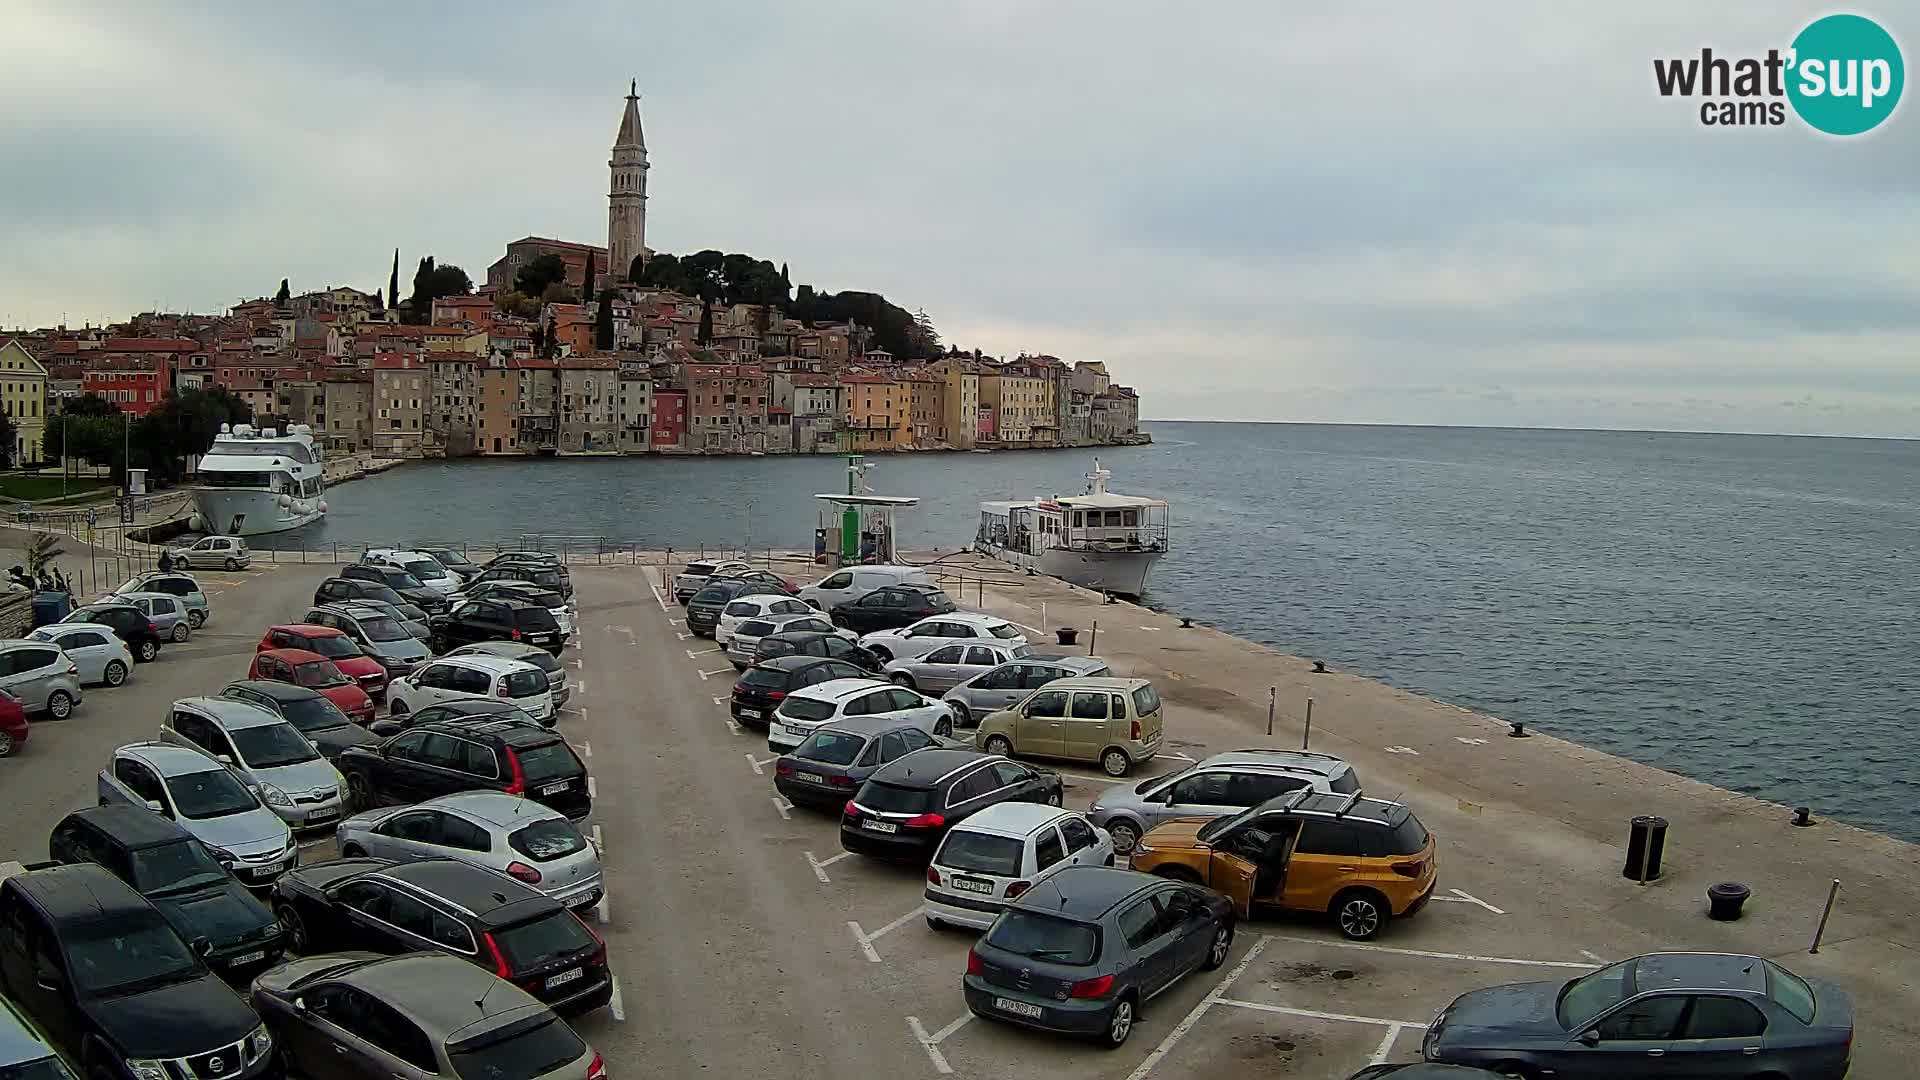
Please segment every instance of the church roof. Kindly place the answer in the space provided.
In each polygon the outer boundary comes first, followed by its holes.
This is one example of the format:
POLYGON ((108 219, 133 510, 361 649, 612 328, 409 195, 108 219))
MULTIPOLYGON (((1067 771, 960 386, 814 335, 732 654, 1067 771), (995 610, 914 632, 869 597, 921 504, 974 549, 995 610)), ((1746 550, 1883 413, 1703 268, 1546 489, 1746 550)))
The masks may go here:
POLYGON ((626 105, 621 124, 615 143, 615 147, 634 146, 644 149, 645 145, 638 104, 637 83, 630 84, 630 92, 626 99, 626 105))

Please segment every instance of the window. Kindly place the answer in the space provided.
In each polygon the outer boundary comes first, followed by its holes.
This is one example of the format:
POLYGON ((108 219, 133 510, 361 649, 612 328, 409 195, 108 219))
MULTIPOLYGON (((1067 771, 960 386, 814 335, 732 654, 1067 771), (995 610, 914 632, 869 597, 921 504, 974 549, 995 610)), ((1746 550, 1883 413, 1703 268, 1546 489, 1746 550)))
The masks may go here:
POLYGON ((1057 830, 1049 826, 1043 828, 1036 838, 1035 847, 1036 868, 1043 871, 1065 859, 1065 848, 1057 830))
POLYGON ((354 881, 342 886, 335 894, 336 901, 344 906, 384 921, 390 912, 393 895, 389 889, 372 882, 354 881))
POLYGON ((1026 675, 1034 669, 1021 665, 1006 665, 990 672, 977 685, 983 689, 1010 690, 1021 689, 1026 675))
POLYGON ((1346 822, 1338 822, 1308 817, 1303 821, 1301 837, 1296 844, 1296 854, 1309 855, 1352 856, 1356 857, 1368 854, 1370 846, 1362 834, 1367 826, 1346 822))
POLYGON ((1815 1013, 1815 997, 1809 985, 1797 976, 1770 962, 1763 962, 1770 977, 1770 987, 1773 1000, 1792 1015, 1806 1023, 1811 1023, 1815 1013))
POLYGON ((1663 994, 1643 998, 1623 1006, 1611 1013, 1598 1027, 1602 1040, 1665 1040, 1673 1037, 1678 1022, 1687 1003, 1687 997, 1677 994, 1663 994))
POLYGON ((1068 696, 1065 692, 1043 691, 1033 695, 1025 711, 1027 716, 1056 718, 1065 716, 1068 696))
POLYGON ((434 941, 433 926, 435 911, 423 902, 408 895, 394 893, 390 896, 384 921, 405 932, 423 940, 434 941))
POLYGON ((949 834, 934 861, 940 866, 954 870, 1014 878, 1022 872, 1024 846, 1022 842, 1010 837, 957 828, 949 834))
POLYGON ((1136 948, 1144 945, 1151 937, 1158 918, 1158 909, 1151 897, 1135 903, 1119 914, 1117 921, 1121 934, 1129 945, 1136 948))
POLYGON ((1077 692, 1072 695, 1072 717, 1076 719, 1095 720, 1105 720, 1108 715, 1107 695, 1103 693, 1085 693, 1077 692))
POLYGON ((1169 804, 1220 806, 1231 805, 1233 778, 1228 772, 1208 771, 1189 776, 1171 786, 1169 804))
POLYGON ((1135 689, 1132 694, 1136 713, 1142 717, 1158 711, 1160 707, 1160 700, 1156 690, 1149 684, 1135 689))
POLYGON ((463 741, 441 733, 428 733, 418 759, 425 764, 444 769, 459 770, 465 766, 465 754, 463 741))
POLYGON ((969 666, 990 667, 998 663, 1001 659, 992 649, 982 646, 971 646, 966 649, 965 664, 969 666))
POLYGON ((397 737, 389 743, 387 752, 389 757, 398 760, 423 760, 424 744, 428 734, 423 732, 410 732, 397 737))
POLYGON ((957 805, 986 795, 998 786, 991 771, 987 769, 976 769, 975 771, 958 780, 949 791, 947 802, 951 805, 957 805))
POLYGON ((1245 807, 1255 806, 1308 785, 1308 781, 1297 777, 1260 774, 1235 774, 1229 790, 1229 805, 1245 807))
POLYGON ((898 687, 887 692, 891 711, 900 711, 918 708, 923 705, 923 699, 913 692, 898 687))
POLYGON ((1760 1037, 1765 1031, 1767 1026, 1763 1015, 1749 1003, 1735 997, 1719 995, 1700 995, 1694 997, 1685 1024, 1678 1037, 1682 1039, 1743 1039, 1760 1037))
POLYGON ((993 783, 995 788, 1005 788, 1026 782, 1033 775, 1025 767, 1005 760, 994 762, 988 770, 993 774, 993 783))
POLYGON ((1060 668, 1042 665, 1034 665, 1022 669, 1023 673, 1022 686, 1027 689, 1037 689, 1063 677, 1068 677, 1068 673, 1060 668))
POLYGON ((1060 820, 1059 827, 1065 841, 1068 852, 1077 852, 1092 846, 1095 842, 1095 834, 1087 822, 1077 817, 1071 817, 1060 820))
POLYGON ((881 763, 889 762, 910 752, 902 732, 889 732, 882 736, 879 742, 879 759, 881 763))
POLYGON ((425 843, 439 843, 439 820, 446 815, 431 811, 418 811, 399 815, 378 830, 384 834, 399 839, 425 843))

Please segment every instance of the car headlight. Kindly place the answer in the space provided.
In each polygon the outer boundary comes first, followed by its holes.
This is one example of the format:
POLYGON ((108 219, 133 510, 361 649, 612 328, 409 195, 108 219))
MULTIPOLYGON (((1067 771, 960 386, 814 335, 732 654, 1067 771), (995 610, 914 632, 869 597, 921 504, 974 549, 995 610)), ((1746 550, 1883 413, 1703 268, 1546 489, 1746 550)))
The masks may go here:
POLYGON ((208 849, 222 866, 230 869, 237 860, 235 855, 230 850, 208 845, 208 849))
POLYGON ((273 785, 265 783, 261 783, 258 788, 260 796, 265 803, 271 806, 290 807, 294 804, 284 791, 273 785))
POLYGON ((170 1080, 161 1061, 144 1059, 128 1059, 126 1063, 127 1069, 134 1080, 170 1080))
POLYGON ((246 1040, 246 1054, 249 1064, 257 1062, 272 1050, 273 1046, 272 1036, 263 1022, 249 1034, 246 1040))

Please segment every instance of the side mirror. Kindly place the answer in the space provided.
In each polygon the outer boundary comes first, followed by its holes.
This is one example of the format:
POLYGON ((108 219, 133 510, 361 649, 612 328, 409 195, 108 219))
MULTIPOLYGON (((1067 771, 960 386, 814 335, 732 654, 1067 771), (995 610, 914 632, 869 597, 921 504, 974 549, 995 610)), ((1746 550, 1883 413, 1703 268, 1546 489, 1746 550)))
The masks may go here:
POLYGON ((304 1013, 309 1009, 304 997, 295 997, 292 1001, 292 1006, 296 1011, 304 1013))
POLYGON ((149 799, 145 801, 146 807, 150 810, 157 813, 164 812, 164 805, 158 800, 149 799))
POLYGON ((211 941, 205 936, 193 938, 189 945, 195 954, 203 959, 211 955, 213 948, 211 941))
POLYGON ((400 724, 392 720, 380 720, 375 722, 369 727, 372 733, 379 736, 388 737, 398 734, 404 730, 400 724))
POLYGON ((1588 1030, 1578 1037, 1578 1042, 1590 1048, 1596 1046, 1601 1042, 1598 1030, 1588 1030))
POLYGON ((234 764, 233 758, 229 755, 222 754, 216 756, 216 761, 224 766, 231 768, 234 764))

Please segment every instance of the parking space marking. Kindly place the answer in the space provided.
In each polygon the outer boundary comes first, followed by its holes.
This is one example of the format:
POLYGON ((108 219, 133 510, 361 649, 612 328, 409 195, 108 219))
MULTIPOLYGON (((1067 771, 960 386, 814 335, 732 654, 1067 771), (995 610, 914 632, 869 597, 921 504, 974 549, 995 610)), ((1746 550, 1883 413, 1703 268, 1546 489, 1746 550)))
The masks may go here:
POLYGON ((574 744, 583 758, 592 758, 592 750, 590 741, 584 740, 577 744, 574 744))
POLYGON ((1407 1025, 1397 1023, 1389 1025, 1388 1029, 1382 1040, 1369 1060, 1368 1065, 1375 1065, 1383 1063, 1392 1052, 1393 1046, 1400 1033, 1407 1025))
POLYGON ((664 612, 668 611, 667 605, 662 595, 659 590, 651 581, 647 581, 648 586, 661 610, 664 612))
POLYGON ((690 633, 689 633, 678 633, 676 635, 679 640, 683 641, 691 639, 696 636, 690 633))
POLYGON ((1139 630, 1153 632, 1158 632, 1163 628, 1143 625, 1138 627, 1139 630))
POLYGON ((1420 1022, 1309 1010, 1234 999, 1219 998, 1214 1003, 1219 1005, 1319 1020, 1356 1023, 1399 1028, 1409 1027, 1426 1028, 1427 1024, 1420 1022))
POLYGON ((1374 945, 1358 942, 1310 938, 1285 935, 1269 935, 1270 939, 1302 944, 1377 952, 1400 955, 1478 963, 1565 968, 1588 970, 1601 966, 1595 963, 1485 956, 1374 945))
POLYGON ((1126 1080, 1142 1080, 1177 1044, 1211 1006, 1224 997, 1226 992, 1245 972, 1259 956, 1272 938, 1263 934, 1253 945, 1226 977, 1209 992, 1175 1027, 1163 1040, 1128 1076, 1126 1080))
MULTIPOLYGON (((587 693, 587 682, 583 677, 574 679, 573 689, 583 695, 587 693)), ((579 707, 584 711, 584 706, 579 707)))
POLYGON ((881 963, 882 959, 873 946, 882 937, 918 917, 924 917, 925 906, 921 905, 869 934, 864 931, 859 922, 848 920, 847 925, 869 961, 873 963, 881 963))
POLYGON ((1603 958, 1597 954, 1587 950, 1583 949, 1579 951, 1581 955, 1594 962, 1596 966, 1603 964, 1603 958))
POLYGON ((736 674, 730 666, 729 668, 707 671, 703 670, 698 673, 703 680, 717 676, 727 674, 736 674))
POLYGON ((633 630, 630 626, 606 624, 604 627, 609 633, 619 633, 627 636, 631 639, 636 638, 633 630))
POLYGON ((595 824, 590 827, 589 833, 589 837, 597 856, 604 856, 604 850, 603 839, 600 824, 595 824))
POLYGON ((811 850, 803 852, 817 879, 824 884, 831 884, 830 880, 824 868, 851 856, 852 852, 844 851, 823 861, 818 859, 811 850))
POLYGON ((1397 745, 1384 747, 1385 752, 1396 754, 1419 756, 1419 751, 1403 745, 1397 745))
POLYGON ((587 789, 590 799, 598 799, 596 779, 591 774, 587 776, 587 789))
POLYGON ((604 892, 601 898, 596 904, 594 908, 596 919, 600 924, 604 925, 610 922, 610 915, 609 898, 604 892))
POLYGON ((572 666, 577 670, 583 669, 583 660, 577 657, 571 661, 572 666))
POLYGON ((723 697, 716 697, 718 696, 712 698, 712 702, 717 706, 726 706, 728 703, 728 699, 723 697))
POLYGON ((848 921, 847 925, 869 962, 880 963, 881 958, 861 929, 857 922, 848 921))
POLYGON ((1496 915, 1507 915, 1506 911, 1491 904, 1463 890, 1452 887, 1449 891, 1454 895, 1450 897, 1441 897, 1436 895, 1431 899, 1444 900, 1473 904, 1483 908, 1496 915))
POLYGON ((938 1045, 974 1018, 972 1013, 968 1012, 936 1033, 929 1035, 919 1017, 911 1016, 906 1017, 910 1030, 914 1037, 925 1049, 936 1071, 943 1075, 951 1074, 953 1070, 939 1050, 938 1045))
POLYGON ((1166 756, 1170 757, 1190 763, 1197 763, 1195 759, 1183 753, 1175 752, 1167 752, 1166 756))
POLYGON ((731 734, 736 735, 742 734, 743 730, 738 723, 728 716, 725 720, 731 734))
POLYGON ((691 659, 696 659, 701 656, 724 652, 724 648, 715 646, 717 647, 696 651, 692 649, 685 650, 687 656, 691 659))
POLYGON ((775 796, 770 799, 777 811, 783 820, 791 820, 790 814, 793 804, 781 797, 775 796))
POLYGON ((619 983, 617 976, 612 979, 613 987, 609 1005, 610 1011, 616 1021, 624 1022, 625 1018, 623 1002, 619 983))

